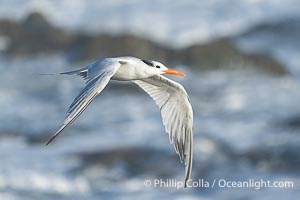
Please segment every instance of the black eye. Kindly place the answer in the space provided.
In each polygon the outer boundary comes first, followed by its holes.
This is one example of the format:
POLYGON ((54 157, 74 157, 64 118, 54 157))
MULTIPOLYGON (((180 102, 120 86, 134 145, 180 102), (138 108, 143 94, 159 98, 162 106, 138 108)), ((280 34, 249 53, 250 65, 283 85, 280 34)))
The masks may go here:
POLYGON ((161 67, 157 65, 156 68, 160 68, 161 67))

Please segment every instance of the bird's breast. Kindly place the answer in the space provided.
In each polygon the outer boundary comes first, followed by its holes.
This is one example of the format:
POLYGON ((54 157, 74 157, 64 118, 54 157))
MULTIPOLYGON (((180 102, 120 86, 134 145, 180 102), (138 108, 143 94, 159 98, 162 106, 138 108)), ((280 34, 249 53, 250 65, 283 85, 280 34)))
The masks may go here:
POLYGON ((114 80, 125 81, 141 79, 149 77, 148 76, 143 69, 134 66, 128 65, 122 65, 114 75, 112 78, 114 80))

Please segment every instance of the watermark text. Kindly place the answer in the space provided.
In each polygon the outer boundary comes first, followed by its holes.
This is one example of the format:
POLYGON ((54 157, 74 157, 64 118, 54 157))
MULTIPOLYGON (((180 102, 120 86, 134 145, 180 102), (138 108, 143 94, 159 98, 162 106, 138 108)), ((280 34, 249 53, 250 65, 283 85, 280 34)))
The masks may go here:
MULTIPOLYGON (((258 179, 236 180, 228 180, 223 178, 219 178, 219 179, 208 180, 202 179, 193 180, 191 179, 187 181, 187 183, 186 187, 189 188, 233 188, 231 189, 238 188, 246 188, 258 190, 264 188, 283 188, 287 189, 290 188, 294 188, 294 182, 289 180, 272 180, 258 179)), ((179 189, 184 187, 184 181, 176 180, 178 179, 147 179, 143 182, 145 187, 160 188, 174 188, 179 189)))

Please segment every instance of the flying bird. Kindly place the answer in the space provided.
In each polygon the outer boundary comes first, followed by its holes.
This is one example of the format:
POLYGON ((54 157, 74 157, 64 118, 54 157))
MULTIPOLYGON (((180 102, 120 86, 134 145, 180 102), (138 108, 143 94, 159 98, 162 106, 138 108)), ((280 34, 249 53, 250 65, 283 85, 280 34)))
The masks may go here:
POLYGON ((57 73, 63 75, 79 75, 86 81, 86 85, 74 100, 69 107, 63 124, 55 134, 50 139, 46 144, 50 144, 53 140, 85 110, 94 99, 106 86, 110 80, 127 81, 131 81, 143 89, 156 103, 160 110, 164 127, 169 136, 170 143, 174 145, 176 153, 180 156, 180 160, 185 166, 185 188, 191 175, 193 152, 193 111, 189 97, 184 87, 180 84, 161 75, 164 74, 171 74, 185 76, 182 72, 166 67, 162 63, 155 61, 141 59, 134 57, 118 57, 114 58, 106 58, 87 65, 80 69, 66 72, 57 73))

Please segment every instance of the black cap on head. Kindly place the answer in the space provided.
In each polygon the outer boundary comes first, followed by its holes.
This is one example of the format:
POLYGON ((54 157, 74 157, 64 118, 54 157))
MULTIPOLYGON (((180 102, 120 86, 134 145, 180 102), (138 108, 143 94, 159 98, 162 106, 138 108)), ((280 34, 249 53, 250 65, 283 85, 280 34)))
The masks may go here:
POLYGON ((148 60, 146 60, 142 59, 143 62, 149 66, 154 67, 154 65, 152 61, 148 60))

